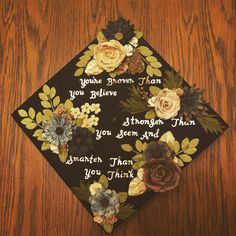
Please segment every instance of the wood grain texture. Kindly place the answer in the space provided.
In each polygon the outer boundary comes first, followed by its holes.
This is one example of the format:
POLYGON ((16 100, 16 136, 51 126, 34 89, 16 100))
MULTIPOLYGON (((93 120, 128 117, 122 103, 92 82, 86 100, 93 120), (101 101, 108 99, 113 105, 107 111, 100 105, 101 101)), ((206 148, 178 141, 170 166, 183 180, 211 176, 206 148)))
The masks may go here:
POLYGON ((143 206, 137 215, 125 222, 114 231, 113 236, 132 236, 227 236, 236 235, 236 113, 235 109, 236 103, 236 72, 235 68, 236 50, 236 8, 234 0, 170 0, 166 1, 130 0, 22 0, 0 0, 0 11, 0 123, 0 236, 36 235, 81 236, 99 236, 104 234, 88 213, 12 119, 10 114, 37 89, 51 77, 94 38, 97 31, 104 27, 107 21, 122 16, 131 20, 137 29, 143 32, 147 41, 191 84, 195 83, 199 88, 205 88, 205 97, 231 127, 225 133, 184 170, 182 181, 177 190, 163 194, 158 194, 143 206))

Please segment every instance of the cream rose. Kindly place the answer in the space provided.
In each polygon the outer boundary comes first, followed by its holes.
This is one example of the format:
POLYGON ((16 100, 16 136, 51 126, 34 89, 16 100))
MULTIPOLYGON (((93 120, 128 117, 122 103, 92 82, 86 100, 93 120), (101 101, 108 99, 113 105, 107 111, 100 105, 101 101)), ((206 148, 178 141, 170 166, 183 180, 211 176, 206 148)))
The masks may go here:
POLYGON ((99 43, 95 48, 94 51, 94 58, 95 60, 97 65, 102 69, 108 72, 110 72, 117 68, 119 66, 126 56, 126 52, 122 45, 117 41, 115 40, 109 40, 111 41, 99 43))
POLYGON ((175 117, 180 109, 180 99, 176 92, 172 90, 165 88, 159 92, 157 96, 153 97, 149 100, 149 105, 150 105, 156 108, 155 109, 156 114, 159 118, 167 120, 168 119, 175 117))
POLYGON ((94 182, 96 183, 91 184, 89 188, 91 195, 94 196, 101 187, 102 189, 102 185, 100 183, 94 182))

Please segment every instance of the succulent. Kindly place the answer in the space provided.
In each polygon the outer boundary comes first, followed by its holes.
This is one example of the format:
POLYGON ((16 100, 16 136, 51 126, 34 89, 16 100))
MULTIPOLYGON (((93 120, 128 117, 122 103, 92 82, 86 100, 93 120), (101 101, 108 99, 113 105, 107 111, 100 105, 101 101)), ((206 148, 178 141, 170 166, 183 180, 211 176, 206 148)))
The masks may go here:
POLYGON ((185 86, 183 89, 184 92, 182 96, 181 97, 181 108, 179 114, 179 116, 184 116, 185 120, 187 121, 191 120, 193 116, 204 116, 208 115, 207 110, 208 112, 207 103, 204 101, 203 96, 203 91, 198 88, 197 89, 195 85, 193 87, 189 87, 185 86))
POLYGON ((119 41, 123 44, 125 44, 129 42, 135 35, 134 30, 134 25, 130 25, 130 21, 128 21, 123 18, 120 18, 116 21, 109 21, 107 26, 105 30, 104 28, 102 31, 107 40, 115 39, 119 41))

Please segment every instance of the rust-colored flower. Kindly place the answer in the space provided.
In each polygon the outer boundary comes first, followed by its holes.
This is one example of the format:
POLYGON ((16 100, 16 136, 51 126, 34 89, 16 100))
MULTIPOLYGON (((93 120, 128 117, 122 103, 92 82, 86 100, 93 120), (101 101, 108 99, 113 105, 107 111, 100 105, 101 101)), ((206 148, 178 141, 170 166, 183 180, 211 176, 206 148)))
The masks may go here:
POLYGON ((106 217, 104 221, 108 224, 115 224, 113 223, 117 222, 117 217, 114 215, 110 215, 112 216, 106 217))
POLYGON ((64 107, 60 106, 59 106, 55 109, 54 114, 55 114, 59 116, 63 116, 66 120, 72 120, 72 116, 64 107))
POLYGON ((178 164, 174 163, 172 160, 168 159, 164 159, 162 158, 158 159, 154 158, 146 162, 144 166, 143 165, 144 171, 144 180, 145 184, 147 187, 155 192, 165 192, 174 189, 178 185, 181 175, 182 171, 178 164))

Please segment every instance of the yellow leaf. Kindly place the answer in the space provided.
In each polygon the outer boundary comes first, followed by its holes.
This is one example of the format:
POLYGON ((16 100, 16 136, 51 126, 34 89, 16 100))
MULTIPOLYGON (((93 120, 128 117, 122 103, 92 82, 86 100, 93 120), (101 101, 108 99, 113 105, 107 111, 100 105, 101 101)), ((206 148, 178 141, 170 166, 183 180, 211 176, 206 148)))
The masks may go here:
POLYGON ((64 104, 65 109, 70 110, 73 106, 73 104, 71 100, 67 99, 64 104))
POLYGON ((154 110, 149 110, 151 111, 147 111, 145 115, 145 119, 152 119, 156 118, 156 114, 154 110))
POLYGON ((67 160, 68 156, 68 151, 66 150, 62 152, 61 152, 58 154, 59 160, 63 163, 67 160))
POLYGON ((28 113, 30 118, 33 119, 34 119, 35 115, 35 110, 31 107, 30 106, 28 113))
POLYGON ((128 191, 128 195, 131 196, 137 196, 143 194, 147 189, 147 188, 144 182, 140 179, 136 177, 133 179, 132 179, 129 185, 128 191))
POLYGON ((136 148, 138 152, 141 152, 142 150, 142 142, 138 139, 137 138, 135 145, 136 148))
POLYGON ((180 145, 178 141, 177 140, 173 142, 174 152, 177 153, 178 153, 180 149, 180 145))
POLYGON ((153 74, 158 77, 161 77, 162 76, 162 72, 158 69, 154 68, 153 70, 153 74))
POLYGON ((45 84, 43 87, 43 91, 46 95, 50 95, 50 90, 49 86, 45 84))
POLYGON ((122 144, 121 147, 124 151, 129 152, 131 152, 133 149, 131 145, 127 144, 122 144))
POLYGON ((47 101, 48 100, 48 96, 44 93, 39 93, 39 98, 44 101, 47 101))
POLYGON ((143 33, 139 31, 134 31, 136 38, 140 39, 143 35, 143 33))
POLYGON ((41 101, 41 105, 45 108, 51 108, 51 106, 50 102, 46 101, 41 101))
POLYGON ((25 127, 28 129, 30 129, 30 130, 35 128, 36 127, 38 126, 34 123, 29 123, 28 125, 27 123, 25 127))
POLYGON ((99 43, 104 42, 106 41, 106 37, 104 35, 102 31, 99 31, 97 34, 97 39, 99 43))
POLYGON ((41 135, 43 133, 43 129, 39 129, 35 130, 35 131, 33 135, 33 137, 37 137, 41 135))
POLYGON ((54 107, 58 106, 58 105, 60 102, 60 98, 61 97, 57 96, 53 99, 53 105, 54 107))
POLYGON ((162 136, 161 136, 159 140, 167 143, 175 141, 175 137, 174 137, 172 132, 170 131, 165 132, 162 136))
POLYGON ((190 139, 186 138, 182 140, 181 147, 183 149, 187 148, 189 144, 189 140, 190 139))
POLYGON ((36 121, 37 123, 41 123, 42 121, 42 117, 43 117, 41 112, 38 112, 36 116, 36 121))
POLYGON ((157 62, 157 58, 153 56, 149 56, 145 58, 147 59, 146 60, 149 62, 157 62))
POLYGON ((137 154, 131 158, 133 159, 131 160, 136 161, 142 161, 143 159, 143 155, 141 154, 137 154))
POLYGON ((178 156, 180 157, 182 161, 187 162, 191 162, 192 160, 192 159, 189 155, 185 154, 182 154, 178 156))
POLYGON ((22 109, 20 109, 19 111, 18 109, 18 114, 22 117, 27 117, 28 115, 26 111, 22 109))
POLYGON ((195 148, 199 143, 199 139, 197 138, 195 138, 191 140, 189 144, 189 148, 195 148))
POLYGON ((80 61, 76 63, 76 66, 79 67, 83 67, 87 65, 87 62, 85 61, 80 61))
POLYGON ((25 125, 26 125, 32 122, 32 119, 28 118, 25 118, 21 120, 21 123, 25 125))
POLYGON ((123 203, 127 200, 128 194, 127 192, 119 192, 118 194, 120 203, 123 203))
POLYGON ((56 94, 56 91, 55 87, 52 87, 50 91, 50 98, 54 98, 56 94))
POLYGON ((182 160, 178 158, 178 162, 179 166, 183 167, 184 165, 183 161, 182 160))
POLYGON ((91 57, 87 55, 84 55, 80 57, 79 60, 82 61, 88 62, 89 61, 91 57))
POLYGON ((101 184, 103 188, 108 188, 108 180, 106 176, 105 175, 101 175, 99 179, 99 183, 101 184))
POLYGON ((79 76, 83 73, 84 69, 82 68, 80 68, 76 70, 74 74, 74 76, 78 77, 79 76))
POLYGON ((103 225, 104 231, 108 233, 111 233, 113 229, 113 225, 112 224, 108 224, 106 223, 104 224, 103 225))
POLYGON ((132 166, 133 169, 137 170, 141 168, 145 163, 145 161, 139 161, 135 162, 132 166))
POLYGON ((97 45, 96 44, 92 44, 88 46, 89 49, 93 51, 97 45))
POLYGON ((151 56, 153 53, 148 47, 144 46, 140 46, 139 48, 138 46, 138 49, 142 55, 147 56, 151 56))
POLYGON ((153 74, 153 69, 149 64, 146 68, 146 71, 149 76, 152 77, 154 73, 153 74))
POLYGON ((84 56, 85 55, 92 57, 94 54, 94 52, 92 50, 88 50, 84 52, 84 56))
POLYGON ((196 148, 189 148, 185 150, 184 151, 185 154, 190 154, 190 155, 195 153, 197 150, 196 148))
POLYGON ((150 63, 152 67, 157 68, 163 67, 161 66, 163 65, 159 62, 154 62, 150 63))
POLYGON ((41 150, 44 151, 48 150, 50 148, 50 144, 47 142, 43 142, 41 146, 41 150))
POLYGON ((151 86, 150 85, 149 90, 152 96, 157 96, 158 94, 161 90, 161 89, 155 86, 151 86))

